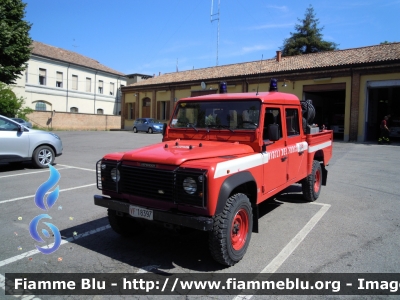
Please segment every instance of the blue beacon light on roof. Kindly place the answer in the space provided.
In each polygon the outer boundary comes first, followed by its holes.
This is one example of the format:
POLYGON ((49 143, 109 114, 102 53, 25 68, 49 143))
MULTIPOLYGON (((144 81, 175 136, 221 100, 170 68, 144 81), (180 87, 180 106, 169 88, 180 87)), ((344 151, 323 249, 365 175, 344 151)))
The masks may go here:
POLYGON ((270 86, 269 91, 271 92, 278 91, 278 86, 277 79, 273 79, 275 78, 271 79, 270 84, 270 86))
POLYGON ((225 82, 220 82, 219 87, 220 91, 220 95, 221 94, 227 93, 227 83, 225 82))

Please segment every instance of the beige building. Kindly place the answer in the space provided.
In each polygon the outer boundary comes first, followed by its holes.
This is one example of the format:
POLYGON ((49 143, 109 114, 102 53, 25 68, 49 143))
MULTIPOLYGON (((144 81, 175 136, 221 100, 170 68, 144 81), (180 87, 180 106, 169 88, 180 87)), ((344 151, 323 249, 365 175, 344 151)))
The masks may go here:
POLYGON ((95 60, 77 53, 48 45, 34 41, 32 45, 33 49, 24 74, 17 81, 13 89, 16 94, 25 98, 25 105, 37 111, 49 111, 79 113, 94 114, 119 115, 121 110, 121 96, 120 87, 126 85, 127 79, 124 74, 114 70, 101 64, 95 60))
POLYGON ((131 129, 135 118, 140 117, 152 117, 164 121, 168 120, 177 99, 181 98, 214 93, 218 93, 219 82, 226 81, 228 85, 228 92, 245 92, 268 91, 270 78, 278 79, 279 91, 291 93, 302 99, 312 99, 317 112, 315 123, 324 125, 333 130, 337 139, 348 141, 375 141, 379 134, 379 125, 383 116, 390 113, 392 117, 389 124, 393 129, 391 136, 400 138, 400 43, 392 43, 365 47, 325 52, 288 57, 281 57, 279 50, 275 59, 234 64, 165 74, 130 84, 122 89, 122 109, 121 128, 131 129))

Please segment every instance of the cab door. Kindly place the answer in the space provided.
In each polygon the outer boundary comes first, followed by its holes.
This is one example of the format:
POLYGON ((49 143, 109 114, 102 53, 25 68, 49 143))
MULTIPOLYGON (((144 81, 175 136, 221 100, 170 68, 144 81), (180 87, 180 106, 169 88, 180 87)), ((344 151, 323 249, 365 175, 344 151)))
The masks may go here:
POLYGON ((282 117, 283 113, 282 106, 277 105, 263 108, 264 112, 263 142, 265 146, 262 153, 264 157, 263 171, 264 177, 263 193, 266 194, 270 193, 287 182, 287 170, 288 158, 285 154, 285 139, 283 134, 282 117), (270 141, 268 134, 268 127, 273 124, 277 124, 279 129, 279 140, 275 141, 270 141))
POLYGON ((303 174, 306 169, 306 156, 307 144, 305 141, 305 137, 303 137, 301 133, 300 120, 301 112, 299 107, 293 106, 295 107, 285 107, 285 121, 287 146, 288 166, 288 181, 295 181, 304 177, 303 174))

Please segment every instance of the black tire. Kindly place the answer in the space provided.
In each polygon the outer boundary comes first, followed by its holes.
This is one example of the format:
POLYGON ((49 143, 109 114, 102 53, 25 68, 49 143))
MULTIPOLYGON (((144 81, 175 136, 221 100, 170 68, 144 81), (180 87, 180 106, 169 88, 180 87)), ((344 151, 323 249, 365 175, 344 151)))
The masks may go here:
POLYGON ((209 234, 209 247, 212 257, 218 262, 224 265, 232 266, 241 260, 244 256, 248 247, 251 237, 253 222, 252 208, 248 197, 243 194, 239 193, 230 197, 227 201, 223 212, 215 216, 213 229, 209 234))
POLYGON ((48 168, 49 165, 53 163, 55 159, 55 155, 53 149, 49 146, 44 145, 39 147, 35 149, 33 153, 32 160, 35 166, 39 168, 48 168))
POLYGON ((153 133, 153 130, 150 126, 148 129, 148 133, 151 134, 153 133))
POLYGON ((109 223, 111 227, 114 231, 122 236, 127 237, 137 235, 144 231, 144 226, 138 222, 137 222, 133 219, 129 217, 118 216, 115 210, 109 209, 108 210, 108 217, 109 223))
POLYGON ((311 174, 308 175, 302 182, 302 187, 303 195, 304 199, 310 202, 313 202, 318 199, 321 190, 322 184, 322 170, 320 162, 314 160, 311 174))
POLYGON ((135 133, 139 132, 138 131, 136 127, 133 127, 133 132, 135 133))

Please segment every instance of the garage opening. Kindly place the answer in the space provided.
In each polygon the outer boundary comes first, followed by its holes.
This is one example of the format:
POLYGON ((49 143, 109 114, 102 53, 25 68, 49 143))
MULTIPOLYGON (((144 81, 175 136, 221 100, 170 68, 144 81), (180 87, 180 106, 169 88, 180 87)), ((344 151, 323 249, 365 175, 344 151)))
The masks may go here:
POLYGON ((315 85, 303 86, 303 99, 311 99, 316 110, 316 116, 313 123, 317 124, 321 129, 324 124, 326 128, 333 130, 334 138, 342 140, 344 139, 345 103, 345 83, 338 84, 331 84, 315 85))
POLYGON ((388 126, 391 131, 389 135, 390 139, 396 141, 400 141, 400 86, 380 87, 372 87, 374 86, 368 88, 368 109, 366 121, 366 141, 377 141, 380 134, 380 124, 385 115, 391 114, 391 117, 388 121, 388 126))

